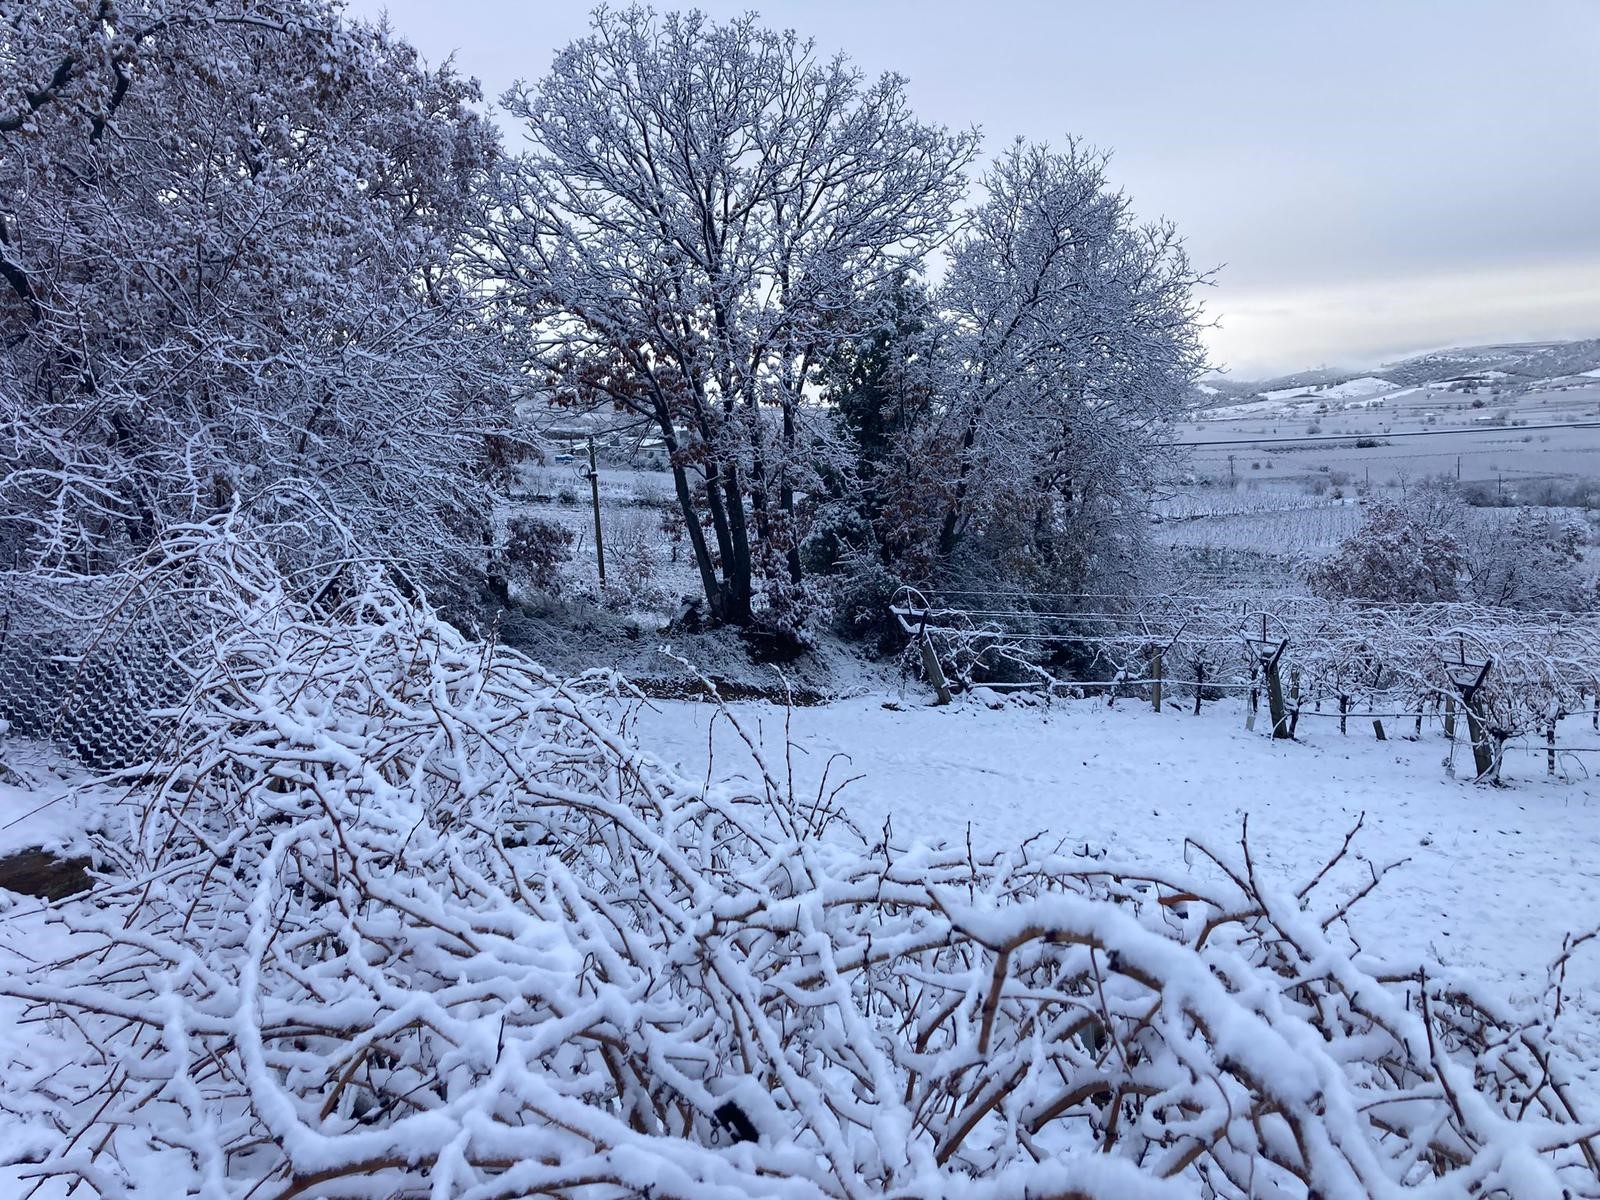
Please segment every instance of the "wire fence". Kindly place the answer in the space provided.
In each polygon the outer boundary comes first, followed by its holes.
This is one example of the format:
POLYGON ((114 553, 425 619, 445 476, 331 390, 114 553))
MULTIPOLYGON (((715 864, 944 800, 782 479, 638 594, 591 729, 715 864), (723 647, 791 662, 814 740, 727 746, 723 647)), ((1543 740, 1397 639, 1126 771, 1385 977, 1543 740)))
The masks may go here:
POLYGON ((179 595, 133 596, 125 579, 53 581, 30 575, 0 575, 0 717, 12 735, 49 742, 85 766, 96 770, 117 769, 142 760, 172 725, 160 714, 176 706, 188 692, 191 676, 184 660, 195 653, 199 639, 192 613, 179 595))
POLYGON ((905 588, 891 606, 903 629, 946 668, 956 684, 1103 693, 1113 703, 1121 694, 1201 702, 1244 692, 1253 710, 1276 687, 1274 732, 1291 734, 1301 717, 1338 719, 1343 730, 1354 720, 1372 720, 1380 738, 1384 721, 1436 721, 1453 732, 1457 711, 1476 741, 1493 742, 1496 756, 1509 740, 1540 733, 1547 741, 1535 749, 1557 754, 1574 748, 1554 745, 1557 726, 1580 717, 1600 731, 1600 614, 1506 609, 1464 604, 1387 604, 1339 601, 1304 595, 1172 594, 1132 595, 928 592, 905 588))

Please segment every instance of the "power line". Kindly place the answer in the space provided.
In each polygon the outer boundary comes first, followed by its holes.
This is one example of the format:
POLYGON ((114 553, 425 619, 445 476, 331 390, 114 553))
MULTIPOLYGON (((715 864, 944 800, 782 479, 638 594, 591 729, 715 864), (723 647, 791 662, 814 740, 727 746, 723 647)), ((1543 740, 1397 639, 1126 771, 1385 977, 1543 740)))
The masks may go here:
POLYGON ((1249 446, 1327 442, 1353 442, 1359 440, 1383 440, 1432 436, 1478 435, 1501 433, 1510 434, 1531 433, 1548 430, 1600 428, 1600 421, 1588 421, 1524 426, 1493 426, 1482 428, 1441 429, 1375 433, 1324 434, 1269 438, 1186 441, 1175 441, 1167 444, 1180 447, 1249 446))

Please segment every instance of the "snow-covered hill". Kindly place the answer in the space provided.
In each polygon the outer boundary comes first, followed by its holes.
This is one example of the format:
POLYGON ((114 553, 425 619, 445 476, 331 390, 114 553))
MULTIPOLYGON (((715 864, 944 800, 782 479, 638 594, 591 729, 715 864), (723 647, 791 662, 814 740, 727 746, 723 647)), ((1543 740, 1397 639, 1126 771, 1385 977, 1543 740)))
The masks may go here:
POLYGON ((1231 380, 1224 377, 1207 378, 1201 386, 1206 415, 1230 416, 1292 411, 1306 401, 1347 406, 1353 401, 1375 402, 1420 388, 1446 389, 1479 383, 1512 387, 1533 386, 1563 378, 1600 376, 1600 338, 1568 342, 1515 343, 1451 348, 1421 354, 1382 366, 1378 373, 1324 368, 1258 381, 1231 380))

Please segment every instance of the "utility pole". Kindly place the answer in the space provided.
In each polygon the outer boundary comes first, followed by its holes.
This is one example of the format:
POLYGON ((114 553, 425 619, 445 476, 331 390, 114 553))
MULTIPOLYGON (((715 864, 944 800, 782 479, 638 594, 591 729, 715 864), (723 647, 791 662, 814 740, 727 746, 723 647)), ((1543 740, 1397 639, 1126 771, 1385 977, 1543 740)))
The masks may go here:
POLYGON ((593 438, 588 439, 588 454, 589 468, 587 474, 591 487, 591 493, 599 586, 604 589, 606 579, 600 507, 596 453, 593 438))

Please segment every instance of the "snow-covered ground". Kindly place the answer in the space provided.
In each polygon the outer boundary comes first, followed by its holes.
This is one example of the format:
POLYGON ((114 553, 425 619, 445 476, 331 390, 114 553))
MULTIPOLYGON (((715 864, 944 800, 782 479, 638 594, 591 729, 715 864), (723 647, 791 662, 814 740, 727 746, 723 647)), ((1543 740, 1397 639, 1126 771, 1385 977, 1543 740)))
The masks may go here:
MULTIPOLYGON (((1245 817, 1255 862, 1284 881, 1304 882, 1337 848, 1361 813, 1366 822, 1355 846, 1378 866, 1407 858, 1356 911, 1353 928, 1385 953, 1430 953, 1524 998, 1540 994, 1565 935, 1600 926, 1600 780, 1586 779, 1579 757, 1600 771, 1600 755, 1564 758, 1564 775, 1546 778, 1543 750, 1507 750, 1508 788, 1479 787, 1447 776, 1442 765, 1449 747, 1435 726, 1413 743, 1390 721, 1390 740, 1378 743, 1368 721, 1341 737, 1332 718, 1305 716, 1297 742, 1277 742, 1243 727, 1241 700, 1209 703, 1200 717, 1170 705, 1159 715, 1138 700, 1056 702, 1046 710, 1012 706, 992 710, 974 702, 927 708, 913 690, 900 710, 885 708, 883 695, 785 711, 763 703, 735 704, 729 709, 751 733, 759 732, 770 767, 782 778, 786 719, 796 792, 814 795, 825 767, 832 782, 856 775, 840 801, 864 832, 875 834, 890 820, 897 839, 971 839, 978 848, 1002 848, 1039 833, 1072 846, 1167 867, 1185 861, 1184 839, 1236 845, 1245 817)), ((748 772, 748 751, 709 704, 659 701, 637 717, 641 739, 698 778, 706 773, 708 744, 715 747, 714 774, 748 772)), ((1585 1039, 1600 1026, 1600 990, 1577 995, 1585 1039)), ((1573 981, 1600 985, 1600 952, 1576 964, 1573 981)), ((1456 762, 1470 768, 1470 753, 1458 746, 1456 762)))
MULTIPOLYGON (((1157 715, 1141 700, 1079 700, 1034 707, 969 697, 948 708, 929 707, 914 688, 789 710, 764 702, 737 702, 728 710, 760 747, 770 773, 802 796, 851 780, 838 797, 857 828, 872 839, 888 824, 896 841, 969 841, 980 854, 1042 835, 1067 851, 1141 862, 1172 872, 1209 870, 1184 844, 1193 837, 1218 847, 1236 842, 1248 816, 1250 853, 1258 870, 1278 882, 1305 882, 1334 853, 1362 813, 1366 822, 1338 878, 1353 891, 1370 869, 1405 859, 1353 915, 1351 930, 1379 956, 1432 955, 1518 1002, 1540 997, 1564 938, 1600 924, 1600 786, 1586 777, 1577 755, 1562 759, 1563 774, 1547 779, 1541 748, 1519 748, 1507 755, 1507 788, 1479 788, 1446 775, 1442 763, 1450 749, 1435 727, 1413 742, 1398 725, 1383 743, 1359 722, 1343 737, 1330 717, 1304 716, 1298 742, 1276 742, 1244 727, 1240 700, 1211 702, 1198 717, 1177 701, 1157 715)), ((629 706, 633 732, 643 745, 695 778, 752 777, 751 752, 715 706, 686 700, 629 706)), ((0 852, 28 844, 74 847, 84 825, 100 817, 104 798, 90 794, 40 807, 40 803, 70 790, 72 771, 51 771, 39 748, 9 744, 5 759, 22 767, 21 782, 0 786, 0 852)), ((1553 1034, 1585 1065, 1600 1062, 1600 954, 1582 950, 1568 977, 1566 1012, 1553 1034)), ((33 901, 0 913, 0 936, 41 963, 63 947, 33 901)), ((0 1200, 26 1195, 22 1166, 0 1170, 0 1200)), ((1569 721, 1563 742, 1600 748, 1592 731, 1569 721)), ((1574 1083, 1593 1095, 1594 1077, 1574 1083)), ((53 1181, 46 1195, 65 1194, 53 1181)))
MULTIPOLYGON (((24 849, 42 848, 64 856, 86 852, 86 831, 100 821, 107 799, 104 791, 80 789, 85 774, 44 745, 19 739, 7 739, 0 732, 0 859, 24 849)), ((4 908, 5 893, 0 890, 0 911, 4 908)))

